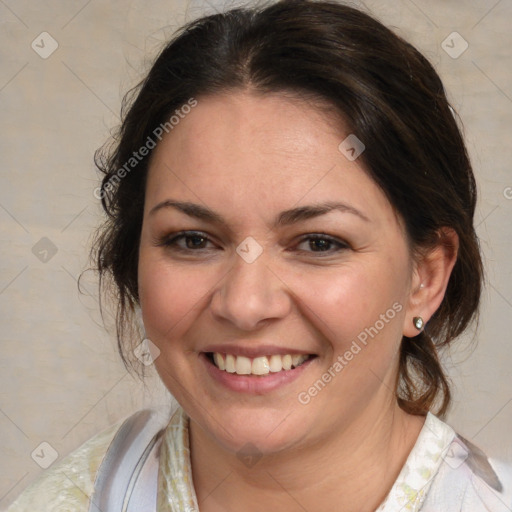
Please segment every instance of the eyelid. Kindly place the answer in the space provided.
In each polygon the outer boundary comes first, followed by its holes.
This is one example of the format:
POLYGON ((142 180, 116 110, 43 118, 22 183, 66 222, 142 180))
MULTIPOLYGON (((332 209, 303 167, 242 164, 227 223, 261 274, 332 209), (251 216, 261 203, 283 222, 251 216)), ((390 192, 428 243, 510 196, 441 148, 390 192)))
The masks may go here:
POLYGON ((309 233, 300 237, 296 245, 308 240, 325 240, 332 244, 338 245, 338 250, 318 251, 301 251, 313 254, 320 254, 331 255, 346 249, 351 249, 350 244, 344 240, 338 238, 324 233, 309 233))
POLYGON ((349 246, 347 242, 334 236, 324 233, 316 232, 318 233, 308 233, 300 236, 298 240, 317 239, 325 239, 330 241, 334 243, 337 243, 341 245, 345 245, 349 246))
MULTIPOLYGON (((346 241, 325 233, 306 233, 299 237, 299 239, 288 251, 296 251, 303 254, 314 255, 314 257, 329 257, 351 248, 350 244, 346 241), (325 250, 318 251, 297 249, 298 245, 309 240, 324 240, 337 247, 325 250)), ((207 232, 195 230, 183 230, 160 237, 154 237, 154 245, 165 247, 173 251, 189 254, 199 254, 213 250, 207 247, 189 248, 178 246, 178 240, 182 240, 195 237, 204 239, 208 243, 218 245, 207 232)))
MULTIPOLYGON (((178 239, 182 238, 193 237, 205 238, 208 242, 215 243, 212 238, 209 234, 201 231, 195 230, 183 230, 181 231, 175 232, 161 236, 157 236, 153 238, 154 245, 159 246, 169 246, 178 239)), ((194 251, 187 249, 183 249, 176 245, 173 246, 178 250, 182 249, 182 250, 186 251, 194 251)))

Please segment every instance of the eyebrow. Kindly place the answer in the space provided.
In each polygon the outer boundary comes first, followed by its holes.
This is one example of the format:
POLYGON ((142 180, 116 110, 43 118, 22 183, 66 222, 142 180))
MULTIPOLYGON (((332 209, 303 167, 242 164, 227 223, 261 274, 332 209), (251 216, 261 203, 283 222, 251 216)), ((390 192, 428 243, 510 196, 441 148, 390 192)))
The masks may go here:
MULTIPOLYGON (((357 209, 349 205, 338 202, 327 202, 323 203, 298 207, 284 211, 278 214, 273 224, 273 229, 290 225, 323 215, 334 210, 355 215, 365 221, 370 222, 369 218, 357 209)), ((153 215, 158 211, 167 208, 175 209, 189 216, 211 223, 223 225, 227 225, 226 220, 219 214, 205 206, 189 202, 182 202, 168 199, 156 205, 150 210, 149 215, 153 215)))

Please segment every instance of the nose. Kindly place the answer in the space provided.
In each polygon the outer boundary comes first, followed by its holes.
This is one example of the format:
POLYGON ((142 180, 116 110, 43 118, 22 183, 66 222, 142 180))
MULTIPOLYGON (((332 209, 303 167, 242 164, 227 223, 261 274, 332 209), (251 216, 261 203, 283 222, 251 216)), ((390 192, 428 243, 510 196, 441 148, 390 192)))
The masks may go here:
POLYGON ((235 261, 233 265, 218 285, 212 296, 210 307, 213 315, 219 320, 227 321, 234 325, 240 330, 249 331, 257 329, 268 320, 284 318, 291 310, 291 297, 287 285, 280 277, 276 268, 272 265, 268 258, 262 255, 250 264, 239 256, 235 254, 235 261))

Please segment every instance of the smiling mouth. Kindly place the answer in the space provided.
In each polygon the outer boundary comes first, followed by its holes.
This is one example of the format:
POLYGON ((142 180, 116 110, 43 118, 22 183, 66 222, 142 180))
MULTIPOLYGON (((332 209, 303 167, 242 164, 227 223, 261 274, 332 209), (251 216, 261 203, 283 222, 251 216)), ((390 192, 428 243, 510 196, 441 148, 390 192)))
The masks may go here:
POLYGON ((205 354, 209 361, 220 370, 230 373, 240 375, 244 375, 265 376, 271 373, 275 373, 292 370, 300 366, 310 359, 317 357, 315 354, 302 354, 298 355, 294 354, 264 356, 252 358, 227 354, 209 352, 205 354))

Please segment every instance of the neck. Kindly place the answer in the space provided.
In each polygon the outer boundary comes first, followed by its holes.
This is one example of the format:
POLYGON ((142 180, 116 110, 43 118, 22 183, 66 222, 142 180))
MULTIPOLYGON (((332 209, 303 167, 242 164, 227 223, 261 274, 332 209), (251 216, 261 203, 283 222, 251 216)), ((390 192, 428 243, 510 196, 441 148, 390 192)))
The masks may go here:
POLYGON ((406 414, 394 402, 384 411, 368 407, 344 429, 338 429, 331 435, 293 450, 262 457, 257 463, 250 467, 245 466, 237 457, 235 453, 227 451, 212 440, 194 421, 190 422, 190 443, 193 480, 201 512, 232 511, 242 509, 248 512, 269 508, 283 511, 312 510, 355 512, 372 512, 379 506, 391 488, 417 439, 425 418, 406 414))

